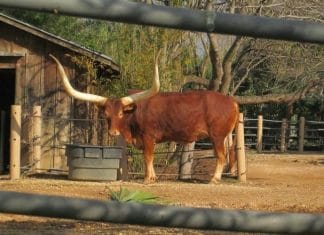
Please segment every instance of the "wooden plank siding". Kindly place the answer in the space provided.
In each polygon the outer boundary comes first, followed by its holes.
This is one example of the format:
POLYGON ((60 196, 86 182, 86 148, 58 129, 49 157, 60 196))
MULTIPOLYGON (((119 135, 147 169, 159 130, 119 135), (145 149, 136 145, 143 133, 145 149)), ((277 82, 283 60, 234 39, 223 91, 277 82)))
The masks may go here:
MULTIPOLYGON (((100 115, 94 106, 84 102, 74 100, 67 95, 63 88, 62 82, 58 75, 56 65, 48 55, 50 53, 56 56, 62 63, 73 85, 78 89, 82 91, 87 91, 90 83, 90 78, 86 77, 85 73, 74 64, 69 57, 63 56, 66 54, 73 56, 91 56, 89 51, 70 42, 46 33, 35 28, 0 14, 0 69, 15 69, 16 73, 15 103, 22 105, 23 114, 22 127, 22 150, 21 154, 22 165, 26 165, 33 162, 33 148, 32 144, 33 134, 31 129, 32 121, 31 116, 33 106, 40 105, 42 109, 42 134, 41 143, 42 147, 41 168, 45 169, 49 169, 53 168, 66 170, 67 168, 64 145, 68 142, 85 144, 88 143, 98 144, 103 144, 108 143, 107 132, 101 130, 104 124, 98 124, 94 126, 89 126, 89 121, 85 120, 75 121, 68 121, 72 118, 81 119, 97 118, 100 115)), ((115 73, 111 76, 118 77, 119 72, 118 67, 109 57, 93 53, 95 61, 101 63, 110 71, 115 73)))

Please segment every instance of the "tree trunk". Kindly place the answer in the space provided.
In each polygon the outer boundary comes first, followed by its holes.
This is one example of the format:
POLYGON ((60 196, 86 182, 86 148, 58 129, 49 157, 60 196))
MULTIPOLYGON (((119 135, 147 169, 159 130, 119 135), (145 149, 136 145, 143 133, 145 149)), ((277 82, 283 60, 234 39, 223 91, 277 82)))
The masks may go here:
POLYGON ((221 64, 222 59, 220 53, 218 49, 217 36, 216 34, 208 34, 208 36, 210 43, 210 47, 209 51, 212 68, 212 78, 210 81, 209 86, 209 90, 218 91, 220 88, 221 83, 224 72, 223 71, 222 62, 221 64))
POLYGON ((223 75, 222 82, 221 86, 220 91, 222 94, 228 94, 230 89, 230 85, 233 79, 232 72, 232 68, 233 62, 237 55, 237 53, 242 41, 242 37, 236 37, 236 38, 232 45, 226 54, 226 55, 223 61, 223 69, 224 73, 223 75))
POLYGON ((182 180, 186 180, 191 179, 191 172, 193 160, 193 154, 194 156, 193 149, 194 151, 195 142, 187 144, 186 143, 183 147, 183 151, 180 162, 180 173, 179 178, 182 180))

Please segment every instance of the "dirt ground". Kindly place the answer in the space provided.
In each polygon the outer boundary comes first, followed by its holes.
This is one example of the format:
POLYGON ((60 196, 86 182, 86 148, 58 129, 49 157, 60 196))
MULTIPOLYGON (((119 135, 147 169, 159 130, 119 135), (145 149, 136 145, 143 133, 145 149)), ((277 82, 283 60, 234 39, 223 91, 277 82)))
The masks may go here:
MULTIPOLYGON (((116 191, 121 187, 131 190, 138 190, 150 192, 173 205, 196 207, 240 209, 245 209, 263 211, 294 212, 324 213, 324 154, 306 154, 302 155, 292 154, 277 155, 273 154, 261 154, 247 153, 248 173, 246 183, 240 183, 230 178, 224 178, 220 184, 216 185, 208 184, 199 180, 188 182, 158 180, 156 184, 144 185, 141 181, 121 182, 100 182, 68 181, 65 176, 47 177, 29 177, 19 180, 10 181, 7 176, 0 176, 0 191, 12 191, 86 198, 102 200, 108 200, 110 189, 116 191)), ((229 232, 201 231, 184 229, 149 227, 141 226, 79 221, 6 214, 0 214, 0 234, 103 234, 233 234, 229 232)))

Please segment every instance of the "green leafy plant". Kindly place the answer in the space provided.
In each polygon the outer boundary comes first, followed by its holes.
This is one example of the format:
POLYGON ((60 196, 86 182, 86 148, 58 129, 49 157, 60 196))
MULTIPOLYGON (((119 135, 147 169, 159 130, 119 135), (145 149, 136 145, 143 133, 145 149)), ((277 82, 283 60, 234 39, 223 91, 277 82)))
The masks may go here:
POLYGON ((128 189, 120 187, 119 191, 114 191, 110 189, 110 196, 111 200, 122 202, 136 202, 148 204, 159 204, 161 203, 161 199, 158 197, 150 193, 142 191, 129 191, 128 189))

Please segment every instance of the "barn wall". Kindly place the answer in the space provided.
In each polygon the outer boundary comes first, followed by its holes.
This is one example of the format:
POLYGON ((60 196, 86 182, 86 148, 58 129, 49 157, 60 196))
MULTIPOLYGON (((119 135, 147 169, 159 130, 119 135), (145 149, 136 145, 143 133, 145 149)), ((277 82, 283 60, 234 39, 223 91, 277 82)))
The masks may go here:
POLYGON ((48 56, 49 53, 56 55, 60 60, 64 66, 68 75, 72 75, 72 77, 76 74, 74 65, 67 59, 62 58, 65 53, 71 54, 70 51, 54 44, 13 27, 0 22, 0 54, 18 54, 22 56, 12 59, 16 65, 16 96, 15 103, 22 105, 23 114, 29 114, 24 116, 22 127, 22 137, 23 141, 22 148, 22 166, 33 160, 33 150, 31 142, 33 134, 31 128, 31 119, 30 114, 34 105, 41 105, 43 118, 42 133, 42 149, 41 168, 47 169, 52 168, 66 169, 66 165, 65 150, 61 148, 66 143, 70 141, 69 134, 71 130, 71 124, 65 120, 71 117, 71 98, 63 91, 61 82, 56 71, 56 66, 48 56))

